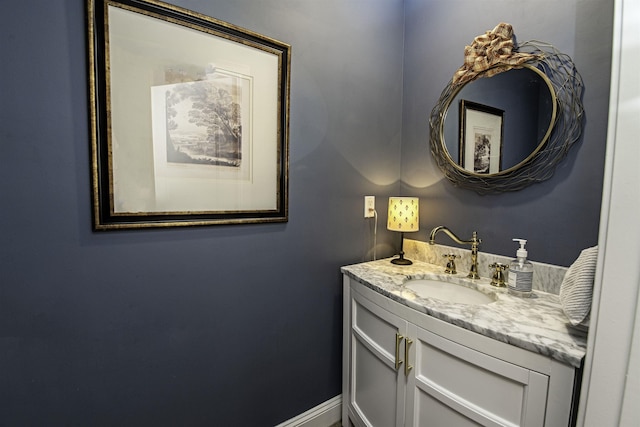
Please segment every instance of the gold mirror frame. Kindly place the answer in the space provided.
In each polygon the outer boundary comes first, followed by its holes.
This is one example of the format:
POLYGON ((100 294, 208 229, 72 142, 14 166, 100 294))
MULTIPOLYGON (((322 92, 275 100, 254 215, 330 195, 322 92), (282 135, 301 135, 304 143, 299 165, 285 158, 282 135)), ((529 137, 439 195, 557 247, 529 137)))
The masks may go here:
MULTIPOLYGON (((528 68, 540 75, 548 86, 552 97, 554 108, 550 125, 545 135, 532 153, 518 164, 502 171, 489 174, 479 174, 465 169, 452 159, 446 147, 444 139, 444 123, 451 103, 466 84, 454 84, 452 79, 442 93, 430 116, 430 144, 432 155, 447 179, 459 187, 473 190, 480 194, 493 194, 519 190, 532 184, 549 179, 553 174, 556 165, 565 158, 568 151, 581 137, 584 118, 584 110, 582 104, 582 96, 584 87, 582 79, 568 55, 561 53, 551 45, 535 41, 530 41, 519 45, 519 51, 535 54, 539 58, 523 64, 520 68, 528 68)), ((493 69, 489 69, 476 78, 484 78, 493 69)))

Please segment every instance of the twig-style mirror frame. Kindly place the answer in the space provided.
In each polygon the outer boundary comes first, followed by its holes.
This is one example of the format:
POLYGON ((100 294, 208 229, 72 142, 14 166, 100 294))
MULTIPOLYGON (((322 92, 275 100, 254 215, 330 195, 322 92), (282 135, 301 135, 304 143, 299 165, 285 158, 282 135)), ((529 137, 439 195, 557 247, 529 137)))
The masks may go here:
MULTIPOLYGON (((430 115, 430 146, 433 157, 447 179, 456 186, 475 191, 480 194, 493 194, 520 190, 532 184, 547 180, 553 175, 556 165, 563 160, 571 147, 579 140, 582 133, 584 114, 582 99, 584 85, 581 77, 569 56, 560 52, 550 44, 537 41, 529 41, 518 45, 518 52, 534 54, 538 57, 521 65, 539 74, 548 85, 556 108, 550 127, 537 148, 525 159, 516 165, 498 173, 486 174, 478 174, 463 168, 451 158, 444 142, 444 123, 453 100, 466 84, 454 84, 453 78, 445 88, 430 115)), ((480 74, 476 78, 485 78, 493 69, 489 69, 480 74)))
POLYGON ((214 18, 156 0, 87 0, 89 80, 94 230, 281 222, 288 221, 289 113, 291 45, 214 18))

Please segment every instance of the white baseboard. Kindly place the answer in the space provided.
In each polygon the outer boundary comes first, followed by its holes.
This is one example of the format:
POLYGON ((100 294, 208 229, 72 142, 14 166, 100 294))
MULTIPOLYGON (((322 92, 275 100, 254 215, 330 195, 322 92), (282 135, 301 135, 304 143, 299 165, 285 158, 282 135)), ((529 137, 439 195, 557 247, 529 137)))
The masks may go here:
POLYGON ((337 422, 341 421, 342 396, 339 395, 291 419, 275 426, 276 427, 328 427, 337 422))

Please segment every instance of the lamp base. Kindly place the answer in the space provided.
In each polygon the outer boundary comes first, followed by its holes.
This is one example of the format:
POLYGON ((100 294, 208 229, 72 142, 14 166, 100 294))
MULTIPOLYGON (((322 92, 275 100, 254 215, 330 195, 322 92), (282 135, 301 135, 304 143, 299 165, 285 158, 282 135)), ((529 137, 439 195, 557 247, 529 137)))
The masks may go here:
POLYGON ((398 265, 409 265, 413 264, 411 260, 406 259, 402 257, 398 258, 395 258, 391 260, 391 263, 398 265))
POLYGON ((398 265, 411 265, 413 264, 412 261, 404 258, 404 252, 402 251, 400 251, 399 256, 399 258, 395 258, 391 260, 391 263, 398 265))
POLYGON ((413 264, 412 261, 404 258, 403 243, 404 240, 403 235, 405 233, 401 233, 401 241, 400 245, 399 258, 395 258, 391 260, 391 263, 398 265, 409 265, 413 264))

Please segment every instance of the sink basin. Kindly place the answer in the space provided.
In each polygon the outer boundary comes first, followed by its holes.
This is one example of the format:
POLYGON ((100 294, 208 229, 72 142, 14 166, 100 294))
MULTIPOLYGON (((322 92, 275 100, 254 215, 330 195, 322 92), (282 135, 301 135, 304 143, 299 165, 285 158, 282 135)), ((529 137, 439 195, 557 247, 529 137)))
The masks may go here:
POLYGON ((434 298, 448 302, 475 305, 487 304, 495 301, 494 298, 477 290, 453 283, 430 279, 413 279, 404 283, 404 287, 412 291, 419 297, 425 297, 434 298))

